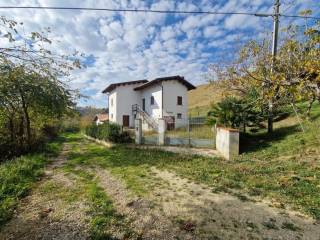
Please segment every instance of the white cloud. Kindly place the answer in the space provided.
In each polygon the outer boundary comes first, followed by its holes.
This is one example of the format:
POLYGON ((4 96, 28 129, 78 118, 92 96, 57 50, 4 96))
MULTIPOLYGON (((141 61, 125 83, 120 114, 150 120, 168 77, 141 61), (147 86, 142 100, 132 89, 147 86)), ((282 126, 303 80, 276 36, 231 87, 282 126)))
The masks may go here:
MULTIPOLYGON (((201 77, 208 64, 219 56, 225 57, 234 53, 226 50, 236 46, 239 39, 245 40, 253 36, 248 33, 248 29, 259 31, 256 35, 260 37, 266 24, 270 24, 270 19, 263 19, 254 17, 213 15, 192 15, 178 14, 174 15, 145 13, 119 13, 98 11, 40 10, 0 10, 0 14, 24 23, 24 32, 39 31, 44 27, 51 27, 52 32, 50 37, 54 43, 48 48, 60 54, 70 54, 76 49, 94 57, 95 61, 89 67, 72 72, 70 85, 86 92, 94 92, 91 96, 90 104, 94 103, 100 106, 106 106, 106 96, 100 93, 107 85, 114 82, 148 78, 170 75, 182 75, 195 84, 205 80, 201 77), (214 52, 207 49, 218 49, 214 52)), ((189 1, 155 0, 151 2, 136 0, 85 0, 80 2, 72 0, 0 0, 0 5, 24 6, 75 6, 117 8, 134 8, 168 10, 175 9, 190 11, 202 10, 219 11, 244 11, 250 10, 268 11, 272 10, 272 4, 264 0, 215 1, 209 0, 189 1)), ((5 47, 8 41, 0 37, 0 45, 5 47)), ((298 0, 300 10, 305 5, 302 0, 298 0)))

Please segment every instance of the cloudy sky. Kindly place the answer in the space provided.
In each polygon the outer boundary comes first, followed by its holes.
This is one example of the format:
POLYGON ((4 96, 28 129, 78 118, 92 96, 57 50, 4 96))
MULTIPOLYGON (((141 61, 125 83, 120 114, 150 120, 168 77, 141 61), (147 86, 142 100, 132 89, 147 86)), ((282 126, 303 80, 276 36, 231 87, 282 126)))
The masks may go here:
MULTIPOLYGON (((110 83, 141 79, 152 79, 158 77, 172 75, 181 75, 191 82, 196 85, 206 82, 205 74, 210 63, 231 61, 235 52, 243 42, 264 37, 272 31, 272 19, 237 15, 198 15, 139 13, 128 13, 60 10, 4 10, 0 10, 0 15, 4 15, 11 19, 24 22, 24 32, 38 31, 46 26, 52 28, 52 38, 55 42, 51 45, 57 53, 67 54, 77 50, 86 54, 85 62, 87 67, 72 73, 71 87, 79 89, 90 98, 86 100, 80 100, 79 104, 83 106, 88 105, 100 107, 107 107, 107 97, 100 92, 110 83)), ((228 12, 232 11, 243 12, 256 12, 273 13, 273 0, 265 0, 151 0, 147 1, 133 0, 35 0, 0 0, 0 6, 45 6, 115 8, 148 8, 160 10, 211 11, 228 12)), ((300 10, 308 8, 316 13, 320 13, 320 5, 318 0, 281 0, 281 12, 288 14, 297 14, 300 10)), ((302 21, 291 19, 281 19, 282 26, 289 21, 302 21)), ((309 20, 308 24, 313 24, 309 20)))

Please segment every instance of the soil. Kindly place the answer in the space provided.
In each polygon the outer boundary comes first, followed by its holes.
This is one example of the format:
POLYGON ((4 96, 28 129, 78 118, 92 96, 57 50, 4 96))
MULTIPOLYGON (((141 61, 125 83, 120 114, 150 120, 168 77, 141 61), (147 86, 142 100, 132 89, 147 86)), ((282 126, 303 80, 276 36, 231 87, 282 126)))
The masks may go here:
MULTIPOLYGON (((209 186, 203 185, 178 176, 173 172, 152 168, 152 176, 159 181, 156 187, 145 196, 140 197, 130 191, 122 181, 114 176, 107 170, 95 166, 95 168, 81 168, 95 175, 99 184, 113 201, 116 211, 127 218, 129 226, 136 234, 134 239, 219 239, 297 239, 320 240, 320 224, 311 218, 300 213, 288 209, 272 207, 270 202, 263 200, 255 199, 235 193, 214 193, 209 186)), ((67 160, 67 154, 72 146, 66 143, 60 156, 46 169, 44 178, 36 185, 28 197, 22 200, 13 219, 6 224, 0 233, 0 240, 11 239, 61 239, 65 240, 84 239, 89 239, 90 235, 88 223, 90 220, 89 207, 84 200, 71 201, 67 202, 52 194, 43 194, 42 190, 48 183, 57 185, 72 192, 77 183, 73 177, 65 174, 59 170, 67 160)), ((119 237, 116 233, 114 239, 128 239, 119 237)))
POLYGON ((157 194, 159 197, 154 199, 162 208, 164 213, 168 218, 175 219, 184 227, 188 224, 192 224, 194 233, 197 239, 299 239, 310 239, 320 240, 320 224, 311 218, 300 213, 287 209, 281 209, 273 207, 266 201, 259 201, 251 199, 246 196, 238 197, 228 193, 213 193, 208 186, 195 183, 183 178, 179 177, 174 173, 153 168, 152 171, 159 177, 168 183, 168 187, 159 187, 157 194))
POLYGON ((71 189, 75 183, 73 181, 58 170, 58 168, 62 166, 66 160, 66 155, 69 151, 70 147, 69 145, 65 145, 61 154, 53 163, 49 165, 45 172, 44 178, 40 181, 28 197, 23 199, 14 216, 1 230, 0 235, 0 240, 7 240, 12 239, 26 240, 41 239, 46 240, 50 239, 69 240, 77 239, 82 240, 89 238, 88 223, 88 217, 86 214, 88 207, 84 202, 73 202, 67 203, 61 199, 52 197, 49 193, 44 195, 41 190, 49 183, 56 184, 62 188, 71 189))

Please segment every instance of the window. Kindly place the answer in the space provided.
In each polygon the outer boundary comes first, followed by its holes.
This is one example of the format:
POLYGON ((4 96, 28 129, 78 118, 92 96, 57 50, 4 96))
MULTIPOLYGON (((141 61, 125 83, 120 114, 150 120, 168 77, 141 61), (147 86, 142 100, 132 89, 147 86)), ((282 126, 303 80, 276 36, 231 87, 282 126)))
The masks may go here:
POLYGON ((177 105, 182 105, 182 96, 178 96, 177 99, 177 105))
POLYGON ((113 119, 113 114, 111 114, 111 119, 113 119))
POLYGON ((113 99, 112 97, 110 101, 111 103, 111 108, 113 105, 113 99))
POLYGON ((143 98, 142 101, 142 110, 145 111, 145 98, 143 98))
POLYGON ((182 114, 181 113, 177 113, 177 119, 182 119, 182 114))
POLYGON ((154 105, 154 96, 151 96, 150 101, 150 105, 154 105))

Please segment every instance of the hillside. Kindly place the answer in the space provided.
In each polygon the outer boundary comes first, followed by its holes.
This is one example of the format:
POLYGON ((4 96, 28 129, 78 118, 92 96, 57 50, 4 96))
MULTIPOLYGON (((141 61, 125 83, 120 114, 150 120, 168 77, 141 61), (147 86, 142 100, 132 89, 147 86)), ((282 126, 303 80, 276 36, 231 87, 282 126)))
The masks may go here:
POLYGON ((215 103, 220 101, 222 97, 223 93, 221 89, 217 86, 213 84, 207 83, 209 84, 204 84, 197 86, 197 88, 188 92, 189 110, 189 114, 192 116, 202 116, 206 115, 208 110, 209 110, 211 103, 215 103))

